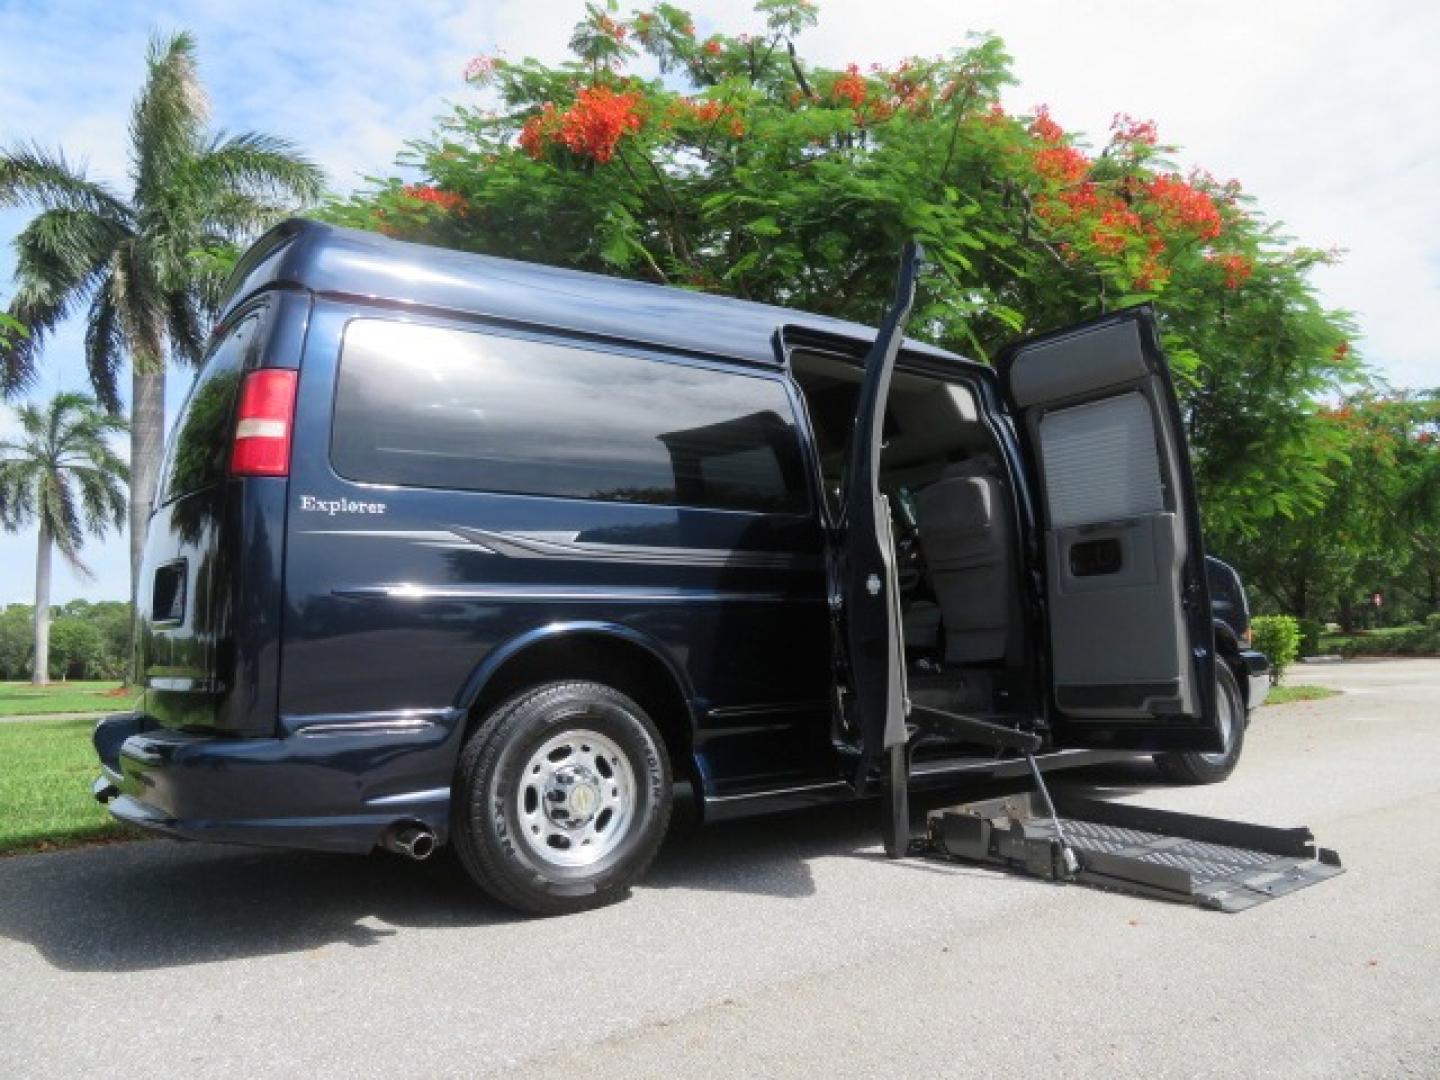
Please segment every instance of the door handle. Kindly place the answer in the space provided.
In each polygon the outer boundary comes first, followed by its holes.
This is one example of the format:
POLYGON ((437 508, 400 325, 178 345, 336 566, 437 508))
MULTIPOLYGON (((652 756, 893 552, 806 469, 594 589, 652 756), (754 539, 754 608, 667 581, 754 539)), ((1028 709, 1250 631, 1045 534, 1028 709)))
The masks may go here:
POLYGON ((1069 549, 1069 567, 1071 575, 1076 578, 1092 577, 1116 573, 1123 568, 1123 548, 1117 537, 1106 537, 1073 543, 1069 549))

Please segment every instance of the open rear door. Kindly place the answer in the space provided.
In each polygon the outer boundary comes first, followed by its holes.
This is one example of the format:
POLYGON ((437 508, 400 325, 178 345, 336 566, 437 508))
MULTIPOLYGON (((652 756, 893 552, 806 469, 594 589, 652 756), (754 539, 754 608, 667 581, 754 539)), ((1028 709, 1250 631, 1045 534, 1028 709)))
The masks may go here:
POLYGON ((900 605, 890 509, 878 483, 886 403, 923 256, 918 244, 908 243, 903 250, 894 297, 867 359, 852 431, 844 485, 844 537, 841 580, 845 631, 856 718, 861 735, 861 752, 854 783, 858 790, 867 786, 870 769, 889 751, 885 783, 903 801, 908 772, 906 718, 909 706, 906 695, 900 605))
POLYGON ((1216 715, 1213 632, 1193 478, 1175 394, 1150 308, 1141 306, 1012 345, 998 361, 1003 385, 1039 492, 1054 733, 1059 746, 1220 751, 1223 743, 1216 715))

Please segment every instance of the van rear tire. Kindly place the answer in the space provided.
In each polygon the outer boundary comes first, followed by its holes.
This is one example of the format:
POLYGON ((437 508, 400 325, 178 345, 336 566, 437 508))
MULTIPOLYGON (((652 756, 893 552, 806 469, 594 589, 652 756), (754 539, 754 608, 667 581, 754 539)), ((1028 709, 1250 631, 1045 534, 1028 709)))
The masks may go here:
POLYGON ((561 915, 592 909, 623 899, 653 861, 668 827, 672 801, 671 773, 664 743, 650 718, 633 700, 611 687, 588 681, 550 682, 519 693, 492 711, 469 738, 461 754, 453 796, 452 836, 457 855, 470 877, 492 898, 516 910, 535 915, 561 915))
POLYGON ((1221 659, 1216 664, 1216 701, 1226 735, 1225 749, 1218 753, 1184 752, 1154 754, 1155 764, 1165 777, 1174 782, 1193 785, 1217 783, 1227 779, 1235 770, 1242 754, 1248 717, 1238 684, 1228 665, 1221 659))

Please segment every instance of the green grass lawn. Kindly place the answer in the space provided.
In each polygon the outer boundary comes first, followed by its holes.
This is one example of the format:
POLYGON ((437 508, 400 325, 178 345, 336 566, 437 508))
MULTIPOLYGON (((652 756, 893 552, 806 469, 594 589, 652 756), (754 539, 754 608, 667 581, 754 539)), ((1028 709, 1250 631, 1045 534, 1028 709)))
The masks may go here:
POLYGON ((64 683, 57 682, 45 687, 36 687, 27 682, 0 682, 0 717, 73 712, 122 712, 132 708, 133 696, 130 692, 120 693, 121 683, 114 681, 72 681, 64 683))
POLYGON ((110 817, 107 810, 92 797, 89 786, 100 770, 90 739, 95 720, 82 718, 67 720, 25 720, 0 723, 0 855, 39 850, 130 834, 110 817))
POLYGON ((1339 695, 1341 691, 1326 687, 1311 685, 1281 685, 1270 689, 1265 701, 1264 705, 1283 704, 1300 701, 1320 700, 1339 695))

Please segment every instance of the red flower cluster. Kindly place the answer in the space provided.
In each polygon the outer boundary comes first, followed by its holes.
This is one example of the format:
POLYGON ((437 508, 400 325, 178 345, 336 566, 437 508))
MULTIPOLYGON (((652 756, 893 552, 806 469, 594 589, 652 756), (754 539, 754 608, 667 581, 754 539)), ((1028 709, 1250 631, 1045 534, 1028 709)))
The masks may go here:
POLYGON ((1147 186, 1149 196, 1165 218, 1172 223, 1188 229, 1204 239, 1214 239, 1222 230, 1222 220, 1214 202, 1208 194, 1191 185, 1175 174, 1156 176, 1147 186))
POLYGON ((863 104, 867 94, 868 88, 866 81, 859 73, 858 65, 852 63, 847 66, 846 74, 837 79, 831 90, 832 98, 849 102, 852 108, 859 109, 863 104))
POLYGON ((688 118, 708 127, 722 120, 726 121, 726 128, 731 135, 738 138, 745 133, 745 124, 739 115, 731 108, 719 102, 710 100, 698 101, 688 98, 679 98, 671 108, 671 116, 675 118, 688 118))
POLYGON ((544 156, 547 144, 554 141, 558 136, 561 126, 561 116, 552 102, 545 102, 540 113, 529 118, 523 125, 518 139, 520 147, 531 157, 538 160, 544 156))
POLYGON ((1153 146, 1158 142, 1158 128, 1153 120, 1139 121, 1125 113, 1116 113, 1111 123, 1112 144, 1138 144, 1153 146))
POLYGON ((721 42, 718 38, 712 37, 703 44, 703 48, 704 52, 711 56, 719 56, 723 51, 723 46, 721 42))
POLYGON ((403 188, 403 195, 411 199, 429 204, 447 212, 463 211, 466 204, 464 197, 457 193, 442 190, 433 186, 424 184, 412 184, 403 188))
POLYGON ((1116 207, 1105 211, 1100 215, 1099 222, 1092 232, 1091 239, 1097 249, 1106 254, 1117 255, 1124 251, 1131 235, 1143 228, 1143 223, 1138 214, 1128 208, 1116 207))
POLYGON ((1036 109, 1036 116, 1029 129, 1031 134, 1043 142, 1054 145, 1060 144, 1065 134, 1064 130, 1050 116, 1048 106, 1042 105, 1036 109))
POLYGON ((1080 151, 1071 146, 1056 145, 1046 147, 1035 152, 1032 159, 1035 169, 1042 177, 1055 182, 1073 184, 1083 179, 1089 170, 1090 164, 1089 159, 1080 151))
MULTIPOLYGON (((1221 268, 1224 274, 1224 281, 1227 288, 1237 289, 1252 275, 1254 268, 1253 263, 1243 255, 1235 254, 1210 256, 1210 260, 1221 268)), ((1348 344, 1344 347, 1348 350, 1348 344)))
POLYGON ((1338 363, 1342 361, 1347 357, 1351 347, 1348 341, 1343 340, 1335 346, 1333 353, 1333 360, 1338 363))
POLYGON ((602 14, 597 21, 597 28, 603 33, 618 42, 622 41, 626 38, 628 31, 624 25, 602 14))
POLYGON ((485 82, 495 70, 503 66, 503 61, 498 58, 490 57, 481 54, 475 56, 467 63, 463 73, 466 82, 485 82))
POLYGON ((626 133, 639 130, 643 122, 638 110, 641 96, 638 92, 617 93, 603 85, 581 89, 574 104, 562 114, 548 101, 540 113, 526 121, 519 136, 519 144, 526 153, 537 160, 544 156, 547 145, 558 142, 574 153, 605 163, 612 159, 619 141, 626 133))
POLYGON ((1073 216, 1078 216, 1083 213, 1098 209, 1100 205, 1099 190, 1094 182, 1087 181, 1061 193, 1059 198, 1071 212, 1073 216))
POLYGON ((571 151, 603 163, 610 161, 621 136, 640 129, 642 121, 637 109, 641 95, 635 92, 618 94, 603 85, 580 90, 574 105, 563 116, 560 138, 571 151))

